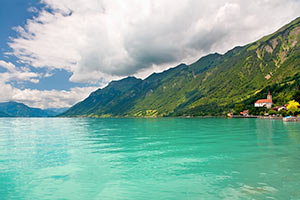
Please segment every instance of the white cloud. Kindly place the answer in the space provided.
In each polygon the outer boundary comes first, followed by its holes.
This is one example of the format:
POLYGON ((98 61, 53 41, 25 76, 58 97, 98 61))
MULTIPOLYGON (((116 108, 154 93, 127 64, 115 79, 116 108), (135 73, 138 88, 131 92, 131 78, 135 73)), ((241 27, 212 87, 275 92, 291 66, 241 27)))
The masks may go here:
POLYGON ((49 0, 43 0, 47 7, 53 9, 52 13, 45 10, 40 11, 38 17, 27 21, 26 26, 16 28, 20 36, 11 40, 10 46, 13 50, 12 54, 18 57, 22 62, 30 64, 35 67, 62 68, 72 72, 71 82, 95 82, 101 78, 108 80, 127 75, 151 73, 155 69, 163 69, 167 66, 171 66, 183 62, 193 62, 202 55, 212 52, 224 52, 237 45, 242 45, 255 40, 274 31, 283 25, 298 17, 300 9, 300 2, 295 0, 253 0, 249 1, 241 0, 215 0, 207 1, 183 0, 175 2, 170 0, 49 0))
POLYGON ((54 75, 55 74, 51 73, 47 72, 48 73, 45 73, 43 77, 46 78, 48 78, 54 75))
POLYGON ((25 81, 29 81, 34 83, 38 83, 39 81, 39 79, 38 79, 41 75, 37 73, 31 72, 28 68, 24 67, 22 68, 18 68, 13 64, 9 62, 6 62, 2 60, 0 60, 0 66, 4 67, 7 71, 3 73, 0 73, 0 81, 4 83, 6 83, 10 81, 16 81, 20 82, 25 81))
MULTIPOLYGON (((96 87, 78 87, 72 88, 68 91, 64 90, 43 90, 43 91, 31 89, 19 89, 12 86, 9 82, 12 81, 30 81, 34 83, 38 83, 40 79, 37 79, 43 75, 31 72, 26 67, 20 68, 16 67, 14 64, 0 60, 0 66, 4 67, 7 72, 0 73, 0 102, 15 101, 19 102, 24 103, 29 106, 41 108, 56 108, 69 107, 82 100, 88 96, 91 92, 97 89, 96 87)), ((49 74, 45 74, 44 77, 49 76, 49 74)))
POLYGON ((86 87, 80 88, 78 87, 72 88, 68 91, 64 90, 44 90, 44 91, 28 89, 20 90, 22 89, 15 88, 8 84, 4 83, 0 81, 0 102, 15 101, 20 102, 32 107, 43 108, 41 109, 48 108, 58 108, 69 107, 82 100, 87 97, 93 91, 98 88, 92 87, 86 87))
POLYGON ((36 13, 40 11, 35 7, 30 7, 26 10, 28 10, 28 12, 36 13))
POLYGON ((43 90, 45 91, 27 89, 23 90, 15 89, 13 95, 10 97, 15 101, 25 103, 25 104, 33 107, 44 108, 58 108, 69 107, 82 100, 87 97, 93 91, 97 89, 94 87, 85 87, 81 88, 77 87, 75 88, 71 88, 71 90, 70 91, 62 90, 43 90))

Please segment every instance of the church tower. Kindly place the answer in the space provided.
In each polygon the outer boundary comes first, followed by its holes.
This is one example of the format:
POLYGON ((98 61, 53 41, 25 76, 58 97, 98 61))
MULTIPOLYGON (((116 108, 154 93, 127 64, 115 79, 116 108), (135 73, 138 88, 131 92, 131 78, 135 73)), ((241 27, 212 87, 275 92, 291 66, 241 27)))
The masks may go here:
POLYGON ((267 97, 267 99, 272 101, 272 96, 269 90, 267 97))

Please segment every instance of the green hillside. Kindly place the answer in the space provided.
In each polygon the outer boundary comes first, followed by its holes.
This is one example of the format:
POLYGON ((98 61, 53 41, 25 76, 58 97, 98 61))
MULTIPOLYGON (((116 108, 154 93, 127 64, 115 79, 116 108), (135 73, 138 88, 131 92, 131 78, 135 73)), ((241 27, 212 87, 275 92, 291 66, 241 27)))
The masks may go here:
POLYGON ((275 104, 282 104, 291 99, 299 98, 300 51, 300 17, 278 31, 258 41, 242 47, 237 47, 229 51, 225 55, 215 54, 211 54, 200 59, 193 64, 188 66, 183 64, 160 73, 155 73, 144 80, 138 79, 131 77, 118 81, 111 82, 106 88, 98 90, 91 94, 88 98, 74 106, 61 116, 120 117, 118 116, 138 117, 175 116, 183 116, 218 115, 223 114, 230 110, 235 104, 243 102, 252 105, 255 100, 261 96, 265 97, 266 91, 270 90, 273 94, 275 104))

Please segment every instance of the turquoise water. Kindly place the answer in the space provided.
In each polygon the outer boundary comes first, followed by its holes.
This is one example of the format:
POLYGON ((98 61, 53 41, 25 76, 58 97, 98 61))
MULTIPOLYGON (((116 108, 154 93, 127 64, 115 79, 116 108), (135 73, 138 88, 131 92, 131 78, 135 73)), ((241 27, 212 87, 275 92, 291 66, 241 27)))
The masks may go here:
POLYGON ((300 199, 300 123, 284 123, 280 121, 251 119, 113 119, 18 119, 0 119, 0 200, 23 199, 29 200, 50 199, 90 200, 97 199, 101 200, 130 199, 134 200, 145 199, 179 199, 296 199, 300 199))

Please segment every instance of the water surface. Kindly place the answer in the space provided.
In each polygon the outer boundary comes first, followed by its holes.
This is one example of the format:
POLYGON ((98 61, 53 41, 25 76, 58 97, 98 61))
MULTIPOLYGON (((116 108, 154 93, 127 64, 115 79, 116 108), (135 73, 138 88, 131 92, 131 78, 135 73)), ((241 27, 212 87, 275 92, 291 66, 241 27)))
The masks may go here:
POLYGON ((300 199, 300 123, 286 123, 274 120, 244 119, 128 119, 70 119, 66 118, 36 119, 17 118, 13 119, 1 118, 0 123, 0 199, 23 199, 36 200, 43 199, 98 200, 131 199, 135 200, 144 199, 179 199, 300 199))

